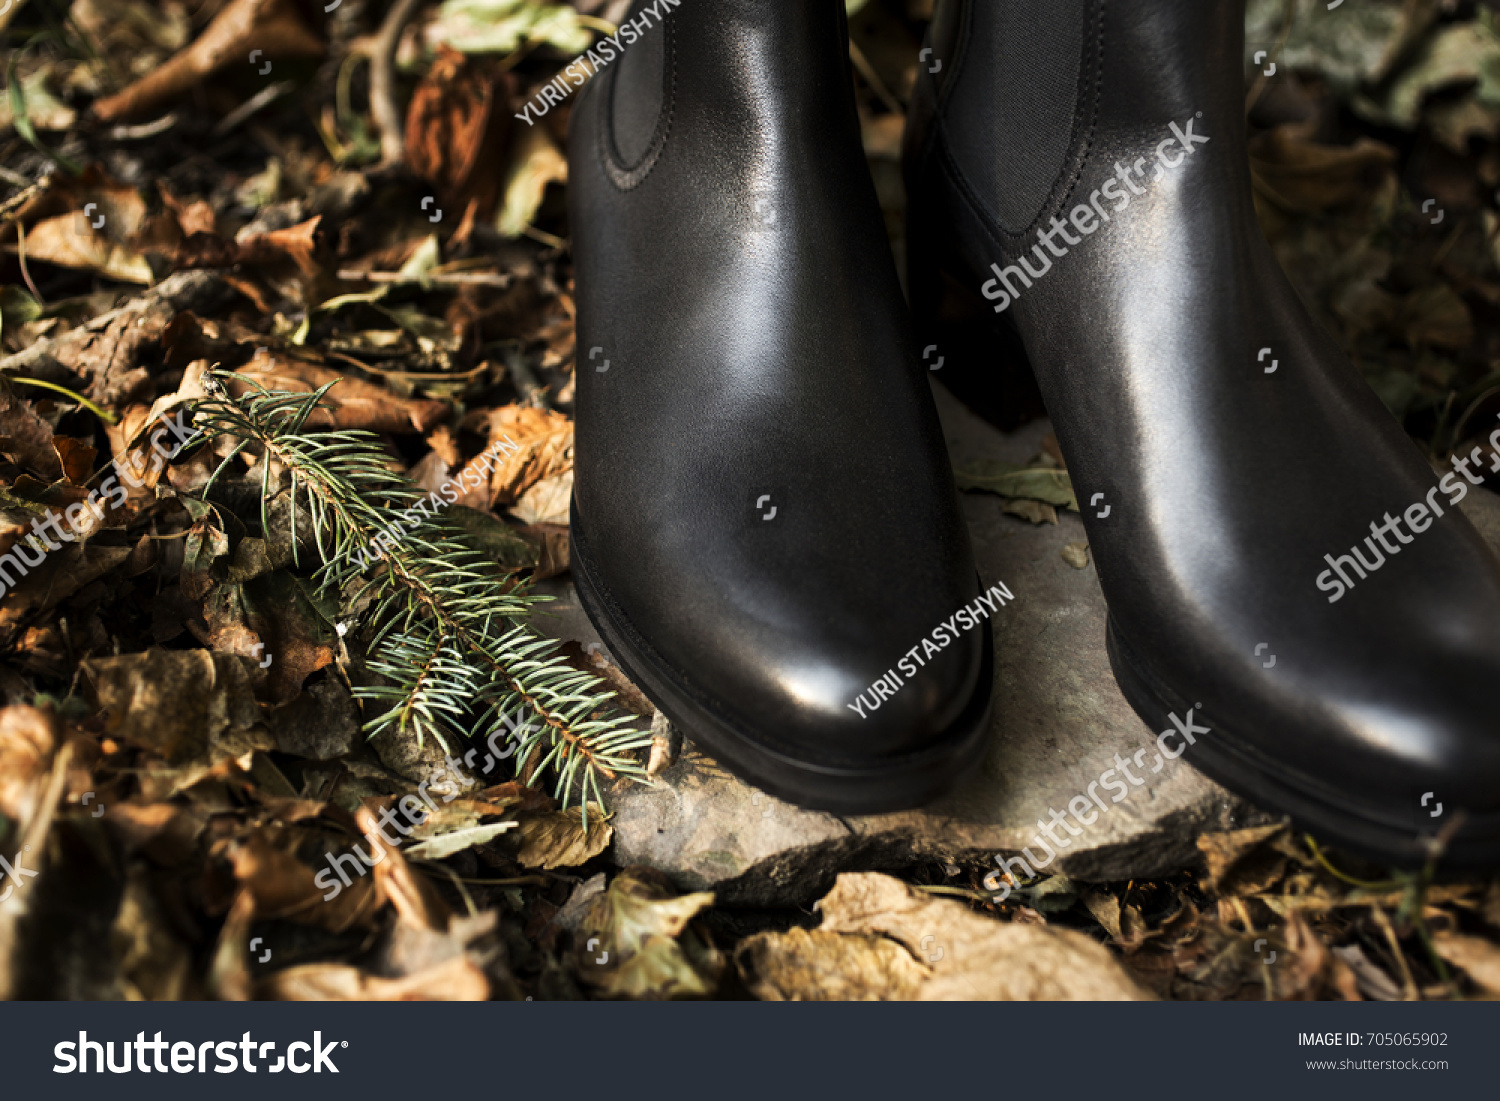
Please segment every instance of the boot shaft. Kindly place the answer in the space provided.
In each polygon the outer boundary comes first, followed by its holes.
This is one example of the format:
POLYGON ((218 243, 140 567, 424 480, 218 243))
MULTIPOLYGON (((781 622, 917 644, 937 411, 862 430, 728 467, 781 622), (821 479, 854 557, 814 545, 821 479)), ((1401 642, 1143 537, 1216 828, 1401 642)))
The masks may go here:
POLYGON ((945 152, 996 225, 1008 234, 1021 234, 1103 148, 1159 142, 1174 136, 1169 126, 1199 117, 1214 137, 1211 155, 1243 176, 1244 146, 1243 101, 1244 8, 1240 0, 1054 0, 1040 18, 1035 5, 1016 0, 940 0, 929 35, 934 55, 945 63, 936 74, 921 70, 908 145, 909 157, 923 160, 940 127, 945 152))

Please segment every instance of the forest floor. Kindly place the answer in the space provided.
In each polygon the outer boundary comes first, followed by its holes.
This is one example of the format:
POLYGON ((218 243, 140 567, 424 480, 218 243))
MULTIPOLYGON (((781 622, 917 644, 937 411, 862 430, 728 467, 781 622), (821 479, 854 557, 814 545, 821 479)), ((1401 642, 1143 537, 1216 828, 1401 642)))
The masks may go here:
MULTIPOLYGON (((1172 876, 1105 884, 1046 878, 995 902, 994 867, 939 859, 898 876, 851 871, 811 908, 741 909, 681 889, 659 872, 614 862, 608 786, 585 818, 539 750, 516 755, 514 777, 432 801, 441 753, 361 731, 362 654, 339 604, 289 552, 285 504, 262 511, 263 456, 214 444, 151 460, 155 428, 211 396, 208 368, 235 371, 269 390, 310 393, 339 379, 310 428, 374 432, 389 466, 426 492, 458 482, 454 509, 505 587, 567 579, 575 350, 566 204, 566 102, 529 124, 515 119, 537 92, 611 29, 622 2, 526 0, 19 0, 0 13, 8 89, 0 113, 0 552, 21 546, 51 514, 83 529, 9 584, 0 603, 0 996, 20 998, 915 998, 1074 997, 1444 999, 1500 996, 1500 879, 1376 869, 1276 824, 1198 837, 1198 859, 1172 876), (476 460, 500 439, 518 445, 479 475, 476 460), (380 841, 378 821, 422 821, 380 841)), ((1307 0, 1252 0, 1245 58, 1254 179, 1263 226, 1307 303, 1434 461, 1476 445, 1500 411, 1500 36, 1487 6, 1374 0, 1334 14, 1307 0)), ((900 132, 932 0, 851 0, 853 51, 867 152, 898 258, 901 250, 900 132)), ((1016 490, 1016 522, 1055 523, 1057 501, 1016 490)), ((612 686, 651 746, 652 707, 617 676, 612 686)), ((582 673, 602 668, 576 643, 559 654, 582 673)))

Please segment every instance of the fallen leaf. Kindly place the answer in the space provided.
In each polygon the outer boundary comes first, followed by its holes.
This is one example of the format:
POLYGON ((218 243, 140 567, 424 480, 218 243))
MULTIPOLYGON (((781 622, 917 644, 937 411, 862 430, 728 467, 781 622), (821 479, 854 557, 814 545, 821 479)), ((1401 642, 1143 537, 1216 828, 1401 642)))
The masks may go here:
POLYGON ((570 519, 570 509, 574 478, 570 470, 564 473, 540 480, 532 486, 511 506, 510 511, 516 518, 529 525, 566 525, 570 519))
MULTIPOLYGON (((260 367, 266 358, 257 359, 240 372, 265 388, 310 393, 330 381, 341 380, 325 397, 320 407, 308 420, 309 425, 317 427, 358 428, 391 433, 426 432, 447 415, 447 403, 431 400, 399 397, 383 387, 348 377, 337 371, 291 359, 271 350, 269 366, 260 367)), ((237 397, 251 389, 244 383, 231 379, 229 389, 237 397)))
POLYGON ((353 966, 323 963, 303 965, 276 972, 259 987, 260 994, 271 999, 289 1001, 482 1001, 490 998, 490 984, 482 969, 463 956, 456 956, 427 970, 397 978, 388 978, 366 973, 353 966))
POLYGON ((1483 938, 1451 932, 1438 932, 1433 935, 1433 945, 1437 952, 1445 961, 1461 970, 1482 990, 1491 995, 1500 995, 1500 946, 1483 938))
POLYGON ((525 867, 552 869, 562 867, 577 867, 603 852, 609 846, 614 830, 603 820, 602 809, 594 804, 587 831, 582 826, 582 808, 578 807, 523 818, 520 825, 521 847, 515 859, 525 867))
POLYGON ((439 835, 406 848, 404 852, 409 859, 440 860, 477 845, 485 845, 503 833, 518 826, 515 821, 474 826, 439 835))
POLYGON ((643 869, 627 869, 610 884, 607 892, 592 899, 575 935, 579 978, 605 997, 653 999, 708 996, 713 993, 721 964, 717 953, 704 945, 688 927, 689 920, 713 904, 713 893, 704 892, 674 897, 662 876, 643 869))
POLYGON ((1088 542, 1075 542, 1065 545, 1059 554, 1068 565, 1077 570, 1084 570, 1089 566, 1088 542))
POLYGON ((893 1000, 1151 1000, 1151 995, 1132 980, 1104 946, 1076 931, 1045 925, 1004 923, 976 913, 956 901, 932 897, 893 878, 875 873, 841 873, 832 891, 817 904, 824 917, 817 931, 757 934, 742 944, 737 957, 746 982, 758 997, 777 1000, 826 1000, 858 991, 861 998, 893 1000), (894 943, 906 957, 900 963, 889 947, 894 943))
POLYGON ((30 705, 17 704, 0 709, 0 813, 12 821, 27 822, 36 815, 43 785, 51 767, 58 740, 54 716, 30 705))
POLYGON ((197 87, 207 76, 228 65, 242 65, 253 50, 268 58, 302 58, 323 56, 323 41, 303 24, 295 0, 230 0, 192 44, 120 92, 94 103, 92 113, 105 123, 145 115, 197 87))
POLYGON ((1255 894, 1268 889, 1281 879, 1286 869, 1288 857, 1268 842, 1286 835, 1286 827, 1280 823, 1235 831, 1202 834, 1197 838, 1197 846, 1204 857, 1208 873, 1206 883, 1207 889, 1214 893, 1229 896, 1255 894))
POLYGON ((534 125, 518 133, 511 155, 511 165, 505 180, 503 205, 496 221, 496 228, 504 237, 520 237, 533 221, 544 197, 547 184, 565 184, 568 176, 567 160, 559 150, 546 126, 534 125))
POLYGON ((736 959, 754 994, 763 1000, 852 1001, 919 1001, 921 988, 932 973, 901 943, 880 935, 794 928, 783 934, 756 934, 740 946, 736 959))
POLYGON ((170 651, 154 648, 142 653, 87 660, 81 663, 101 706, 108 711, 108 730, 112 736, 158 752, 172 767, 192 763, 207 767, 254 749, 274 749, 274 743, 260 722, 260 711, 252 691, 249 671, 255 664, 239 657, 202 650, 170 651))
POLYGON ((1022 498, 1077 511, 1079 507, 1068 473, 1064 470, 1042 467, 1027 467, 996 460, 987 460, 971 464, 954 472, 960 490, 977 490, 989 492, 1008 498, 1022 498))
POLYGON ((512 80, 509 74, 494 72, 487 62, 473 60, 444 44, 412 95, 405 125, 405 161, 412 171, 433 185, 443 206, 461 211, 474 204, 474 216, 489 221, 499 199, 506 145, 511 125, 509 108, 512 80))
POLYGON ((38 476, 52 482, 64 476, 59 454, 53 447, 53 432, 51 426, 36 413, 31 403, 13 393, 0 393, 0 434, 8 440, 3 449, 38 476))
POLYGON ((149 400, 150 376, 142 362, 153 353, 167 326, 183 311, 206 311, 230 293, 224 280, 213 272, 183 272, 172 275, 146 293, 100 315, 58 337, 41 340, 19 353, 0 359, 0 371, 23 372, 39 378, 60 378, 72 373, 90 380, 86 396, 107 407, 122 408, 139 398, 149 400))
POLYGON ((242 893, 251 897, 257 919, 286 920, 339 932, 357 926, 370 926, 381 901, 374 878, 358 877, 325 902, 328 888, 316 883, 321 871, 305 864, 295 856, 310 835, 305 829, 277 825, 239 838, 220 841, 212 848, 214 857, 228 861, 242 893))
MULTIPOLYGON (((571 472, 573 463, 573 425, 569 418, 557 412, 513 404, 492 411, 486 416, 490 446, 507 439, 518 446, 516 450, 499 452, 497 461, 490 470, 488 491, 476 490, 462 494, 459 501, 479 508, 508 506, 517 502, 526 491, 544 479, 571 472), (470 496, 478 496, 478 502, 466 500, 470 496)), ((460 478, 478 463, 477 457, 465 469, 460 478)))
POLYGON ((1326 145, 1312 140, 1302 124, 1287 124, 1257 135, 1250 144, 1252 177, 1257 196, 1292 214, 1314 214, 1367 202, 1377 193, 1382 181, 1392 174, 1397 159, 1394 149, 1364 137, 1351 146, 1326 145))
POLYGON ((102 232, 96 231, 81 214, 54 217, 38 223, 26 234, 25 247, 29 261, 44 261, 75 269, 91 270, 110 278, 129 283, 150 284, 155 276, 145 256, 102 232))

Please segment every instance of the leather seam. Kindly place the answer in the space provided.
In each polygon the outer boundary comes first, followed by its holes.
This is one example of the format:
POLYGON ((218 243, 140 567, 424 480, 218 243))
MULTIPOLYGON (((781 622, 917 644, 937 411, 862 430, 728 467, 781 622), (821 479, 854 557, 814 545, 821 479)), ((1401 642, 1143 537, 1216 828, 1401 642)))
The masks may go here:
MULTIPOLYGON (((1072 166, 1060 174, 1039 212, 1027 226, 1013 234, 991 217, 950 152, 947 137, 947 122, 939 103, 933 140, 940 152, 944 168, 973 215, 1008 260, 1010 250, 1024 251, 1023 246, 1043 220, 1066 206, 1081 178, 1097 134, 1099 106, 1102 98, 1102 82, 1104 63, 1104 33, 1106 0, 1097 0, 1094 15, 1097 29, 1092 61, 1094 70, 1092 102, 1086 106, 1081 103, 1074 119, 1075 129, 1086 109, 1091 115, 1087 129, 1072 143, 1074 150, 1067 159, 1072 166)), ((967 7, 965 13, 965 35, 969 28, 967 7)), ((958 73, 949 87, 950 95, 957 82, 958 73)))
POLYGON ((664 49, 666 56, 664 90, 666 98, 656 130, 646 151, 636 165, 627 167, 620 163, 614 138, 614 98, 617 82, 618 69, 613 67, 605 79, 609 81, 603 109, 604 118, 598 132, 598 151, 605 174, 619 191, 628 192, 641 186, 651 174, 665 149, 675 117, 677 82, 677 58, 673 25, 668 20, 658 26, 665 36, 664 49))

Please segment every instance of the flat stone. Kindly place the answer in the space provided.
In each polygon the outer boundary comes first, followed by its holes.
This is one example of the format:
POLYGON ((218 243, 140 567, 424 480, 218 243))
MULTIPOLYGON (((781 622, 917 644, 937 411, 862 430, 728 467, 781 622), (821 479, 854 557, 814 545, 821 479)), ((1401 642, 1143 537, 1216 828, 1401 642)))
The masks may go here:
MULTIPOLYGON (((1091 560, 1080 570, 1064 558, 1065 547, 1074 561, 1087 537, 1078 514, 1061 512, 1058 523, 1036 525, 1003 513, 999 497, 974 493, 962 495, 980 574, 987 587, 1001 581, 1016 595, 995 617, 995 703, 991 745, 982 767, 965 787, 920 811, 865 817, 842 817, 788 806, 736 778, 690 745, 648 785, 620 782, 607 793, 613 814, 615 860, 659 868, 685 890, 714 890, 729 905, 800 905, 823 895, 840 871, 898 871, 923 861, 989 861, 1035 845, 1036 827, 1114 766, 1115 755, 1153 761, 1157 733, 1138 718, 1115 685, 1105 648, 1106 605, 1091 560)), ((1092 882, 1159 876, 1194 865, 1201 832, 1249 827, 1272 819, 1192 769, 1188 755, 1144 775, 1144 782, 1060 850, 1046 871, 1092 882)), ((1025 464, 1038 454, 1049 424, 1038 421, 1007 437, 934 386, 954 465, 987 458, 1025 464)), ((558 599, 540 626, 550 634, 587 644, 599 641, 566 582, 550 587, 558 599)), ((1490 540, 1500 546, 1500 497, 1481 491, 1469 495, 1464 507, 1490 540)))

